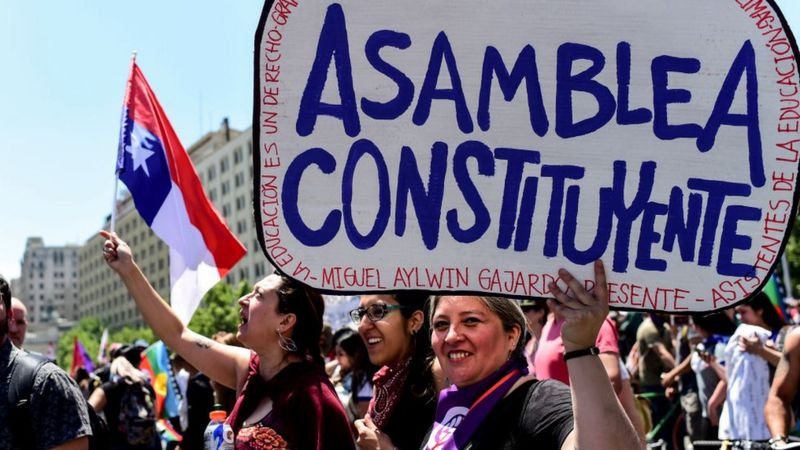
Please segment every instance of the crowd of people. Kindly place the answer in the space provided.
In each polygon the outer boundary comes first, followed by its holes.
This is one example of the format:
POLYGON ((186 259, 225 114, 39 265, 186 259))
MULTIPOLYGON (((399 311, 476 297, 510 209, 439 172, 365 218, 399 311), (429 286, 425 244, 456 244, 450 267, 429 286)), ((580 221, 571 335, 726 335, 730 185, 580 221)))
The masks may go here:
MULTIPOLYGON (((318 292, 290 278, 276 274, 267 276, 239 301, 240 323, 237 334, 221 333, 210 339, 188 330, 156 292, 134 262, 129 247, 114 235, 105 232, 104 257, 130 292, 146 322, 173 353, 172 366, 182 403, 172 425, 184 435, 181 442, 170 448, 204 449, 203 432, 212 409, 226 410, 237 450, 266 448, 391 450, 396 449, 642 449, 657 443, 668 449, 692 449, 692 441, 717 439, 768 440, 779 449, 794 431, 800 374, 800 328, 795 329, 797 310, 783 315, 762 292, 732 310, 690 317, 661 314, 609 311, 604 266, 595 262, 595 289, 590 293, 567 270, 558 271, 562 285, 550 284, 553 300, 512 300, 500 297, 459 295, 430 296, 423 292, 361 296, 348 325, 335 331, 323 323, 324 301, 318 292)), ((13 300, 7 284, 0 278, 2 305, 0 328, 0 370, 6 382, 0 388, 0 423, 0 448, 65 448, 162 449, 156 424, 153 383, 139 367, 143 346, 136 343, 113 349, 110 363, 91 374, 82 369, 71 375, 23 350, 26 321, 24 306, 13 300), (23 373, 31 379, 30 388, 14 380, 23 373)))

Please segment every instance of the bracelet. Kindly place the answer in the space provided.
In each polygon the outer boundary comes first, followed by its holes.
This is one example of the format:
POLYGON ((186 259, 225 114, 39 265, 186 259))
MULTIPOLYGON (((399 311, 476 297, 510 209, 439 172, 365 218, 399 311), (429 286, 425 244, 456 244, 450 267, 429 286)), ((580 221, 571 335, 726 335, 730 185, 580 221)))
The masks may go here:
POLYGON ((775 444, 779 442, 783 442, 787 441, 787 436, 783 435, 776 435, 768 440, 768 444, 772 445, 775 444))
POLYGON ((594 355, 598 355, 600 352, 597 346, 591 346, 591 347, 584 349, 565 352, 563 356, 564 361, 567 361, 571 359, 585 356, 594 355))

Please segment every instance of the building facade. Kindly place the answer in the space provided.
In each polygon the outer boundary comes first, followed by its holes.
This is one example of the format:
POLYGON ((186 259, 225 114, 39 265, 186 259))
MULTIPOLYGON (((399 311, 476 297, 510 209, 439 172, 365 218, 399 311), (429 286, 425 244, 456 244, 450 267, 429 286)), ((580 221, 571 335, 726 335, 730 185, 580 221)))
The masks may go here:
MULTIPOLYGON (((224 121, 222 127, 217 131, 208 133, 187 150, 208 196, 231 230, 247 249, 247 253, 226 276, 225 281, 233 286, 243 280, 252 284, 267 274, 269 264, 260 249, 253 224, 252 201, 252 130, 239 131, 229 128, 224 121)), ((97 316, 108 328, 117 329, 127 326, 144 326, 143 320, 124 286, 104 261, 101 250, 103 239, 95 233, 79 250, 80 317, 97 316)), ((125 196, 118 207, 116 222, 116 233, 131 246, 134 257, 148 279, 163 298, 168 299, 170 290, 169 269, 169 249, 150 229, 136 211, 130 196, 125 196)), ((110 221, 106 220, 103 229, 108 229, 110 221)))
POLYGON ((28 310, 28 319, 31 324, 35 324, 77 321, 80 317, 79 302, 79 279, 78 254, 80 247, 75 245, 59 246, 45 246, 43 239, 39 237, 30 237, 27 241, 21 265, 21 273, 14 295, 24 302, 28 310))

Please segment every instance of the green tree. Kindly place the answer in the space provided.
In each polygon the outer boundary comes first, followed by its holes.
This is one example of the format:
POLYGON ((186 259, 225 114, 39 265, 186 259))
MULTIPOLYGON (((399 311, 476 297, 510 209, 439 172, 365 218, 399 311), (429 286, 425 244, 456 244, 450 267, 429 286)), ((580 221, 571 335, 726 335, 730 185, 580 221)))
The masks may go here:
POLYGON ((194 314, 189 324, 189 328, 203 336, 210 337, 219 331, 236 332, 239 322, 239 309, 237 300, 251 290, 251 286, 246 281, 241 281, 235 288, 226 283, 219 283, 206 293, 200 305, 194 314))
POLYGON ((137 328, 126 326, 121 329, 110 333, 109 336, 109 344, 113 343, 132 344, 136 341, 141 339, 145 341, 149 344, 151 344, 157 340, 151 328, 144 327, 142 328, 137 328))

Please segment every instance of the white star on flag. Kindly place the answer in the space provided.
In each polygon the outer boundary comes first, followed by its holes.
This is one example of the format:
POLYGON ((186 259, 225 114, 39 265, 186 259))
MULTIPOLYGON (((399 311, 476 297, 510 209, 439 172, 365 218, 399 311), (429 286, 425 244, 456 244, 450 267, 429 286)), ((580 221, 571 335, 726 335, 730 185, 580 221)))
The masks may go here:
POLYGON ((145 148, 144 145, 139 145, 139 137, 134 133, 131 134, 132 145, 126 146, 125 151, 131 154, 134 168, 134 172, 140 167, 142 167, 147 177, 149 177, 149 171, 146 162, 149 157, 154 154, 154 152, 145 148))

